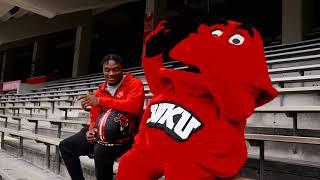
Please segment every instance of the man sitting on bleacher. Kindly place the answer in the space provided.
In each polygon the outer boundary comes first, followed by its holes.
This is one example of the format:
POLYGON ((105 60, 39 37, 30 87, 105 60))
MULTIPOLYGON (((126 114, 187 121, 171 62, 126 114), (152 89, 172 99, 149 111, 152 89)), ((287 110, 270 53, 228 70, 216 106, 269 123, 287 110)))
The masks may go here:
POLYGON ((95 123, 98 118, 99 114, 109 109, 115 110, 127 113, 131 117, 137 120, 143 109, 144 97, 144 90, 142 82, 138 79, 135 78, 130 74, 123 75, 122 58, 118 55, 113 54, 111 55, 107 55, 102 61, 103 72, 105 77, 105 81, 94 93, 94 95, 88 94, 82 98, 81 104, 84 110, 87 106, 91 106, 90 115, 91 122, 89 128, 84 128, 74 135, 64 140, 60 143, 60 148, 61 154, 70 175, 73 180, 80 180, 84 179, 83 173, 81 167, 79 156, 93 154, 95 163, 95 172, 97 180, 108 180, 113 178, 113 168, 114 160, 125 152, 130 149, 133 141, 132 138, 119 145, 111 146, 107 146, 100 143, 97 143, 95 123))

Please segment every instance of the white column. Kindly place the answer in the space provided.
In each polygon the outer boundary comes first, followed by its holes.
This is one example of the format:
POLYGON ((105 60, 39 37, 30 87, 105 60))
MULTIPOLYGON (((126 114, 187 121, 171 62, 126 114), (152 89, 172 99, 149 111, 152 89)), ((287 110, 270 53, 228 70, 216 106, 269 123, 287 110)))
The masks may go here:
POLYGON ((303 40, 303 0, 282 0, 282 43, 291 43, 303 40))
POLYGON ((31 68, 30 77, 34 77, 36 69, 36 65, 38 50, 38 42, 34 42, 33 51, 31 66, 31 68))
POLYGON ((73 64, 72 77, 76 77, 80 75, 83 75, 88 73, 88 68, 90 60, 91 39, 91 25, 79 25, 77 28, 76 34, 75 47, 74 57, 73 64))
POLYGON ((0 81, 3 82, 5 73, 5 68, 7 56, 7 54, 5 51, 3 54, 2 61, 1 76, 1 77, 0 81))

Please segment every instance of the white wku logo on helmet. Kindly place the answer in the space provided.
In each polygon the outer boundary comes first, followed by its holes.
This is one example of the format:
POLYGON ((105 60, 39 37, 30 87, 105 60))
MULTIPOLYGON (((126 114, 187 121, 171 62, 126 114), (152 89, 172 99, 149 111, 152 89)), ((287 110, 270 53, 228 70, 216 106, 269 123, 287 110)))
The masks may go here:
POLYGON ((147 121, 147 126, 153 128, 163 129, 166 133, 179 142, 183 142, 187 140, 190 136, 202 127, 202 123, 198 119, 197 117, 187 110, 180 106, 172 103, 161 103, 157 104, 153 104, 150 109, 151 113, 151 117, 147 121))

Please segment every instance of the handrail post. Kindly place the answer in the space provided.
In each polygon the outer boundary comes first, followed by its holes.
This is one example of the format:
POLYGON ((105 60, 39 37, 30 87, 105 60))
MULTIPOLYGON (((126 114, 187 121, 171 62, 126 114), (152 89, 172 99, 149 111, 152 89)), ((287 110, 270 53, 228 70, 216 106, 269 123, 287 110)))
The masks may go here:
POLYGON ((260 153, 260 171, 259 169, 260 173, 260 180, 264 180, 264 141, 260 141, 259 143, 260 153))

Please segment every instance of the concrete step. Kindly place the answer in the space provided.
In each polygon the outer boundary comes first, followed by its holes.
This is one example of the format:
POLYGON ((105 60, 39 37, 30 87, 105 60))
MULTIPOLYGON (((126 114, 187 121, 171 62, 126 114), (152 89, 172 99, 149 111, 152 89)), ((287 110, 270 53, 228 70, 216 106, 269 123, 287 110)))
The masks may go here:
MULTIPOLYGON (((37 166, 45 167, 43 158, 45 151, 45 147, 41 144, 37 144, 31 141, 27 140, 24 141, 24 148, 23 157, 20 158, 16 156, 17 152, 18 141, 13 138, 7 137, 5 139, 6 142, 5 147, 6 152, 9 152, 15 154, 14 156, 10 155, 14 158, 20 159, 22 158, 37 166)), ((88 180, 95 180, 94 169, 94 161, 86 156, 81 156, 80 159, 85 178, 88 180)), ((55 156, 54 152, 55 148, 51 149, 51 166, 49 171, 57 173, 57 164, 55 161, 55 156)), ((60 175, 66 179, 70 180, 70 178, 63 162, 61 162, 59 175, 60 175)), ((115 175, 117 172, 119 163, 116 161, 114 164, 114 168, 113 170, 115 175)), ((161 180, 166 180, 164 179, 166 178, 162 177, 158 179, 161 180)), ((237 178, 236 180, 242 180, 238 178, 237 178)), ((115 178, 116 174, 115 176, 114 174, 114 180, 115 178)))
POLYGON ((67 179, 63 177, 54 173, 49 170, 45 169, 35 166, 29 162, 25 161, 24 159, 13 156, 2 150, 0 150, 0 179, 7 180, 44 180, 42 179, 51 180, 63 180, 67 179))
MULTIPOLYGON (((320 180, 320 165, 311 164, 307 162, 296 161, 277 157, 278 158, 266 156, 265 158, 264 167, 265 172, 264 173, 264 178, 268 180, 290 180, 320 180)), ((259 179, 259 157, 256 155, 250 155, 250 153, 247 161, 239 174, 240 176, 249 178, 254 179, 259 179)))
MULTIPOLYGON (((46 168, 46 164, 45 155, 46 148, 44 144, 39 144, 32 140, 24 140, 23 145, 24 145, 23 150, 23 155, 22 157, 18 157, 18 149, 19 141, 15 138, 5 136, 5 144, 4 149, 5 151, 10 153, 14 157, 21 158, 29 162, 33 165, 46 168)), ((58 165, 57 158, 55 152, 56 148, 52 146, 51 145, 50 154, 50 169, 47 170, 58 174, 66 179, 70 180, 71 179, 64 164, 62 160, 61 159, 60 170, 58 173, 58 165)), ((89 158, 86 156, 81 156, 80 158, 83 171, 86 180, 95 180, 94 164, 94 160, 89 158)), ((117 171, 118 166, 118 162, 115 162, 114 167, 114 173, 118 172, 117 171)), ((0 172, 1 170, 1 165, 0 167, 0 172)))

